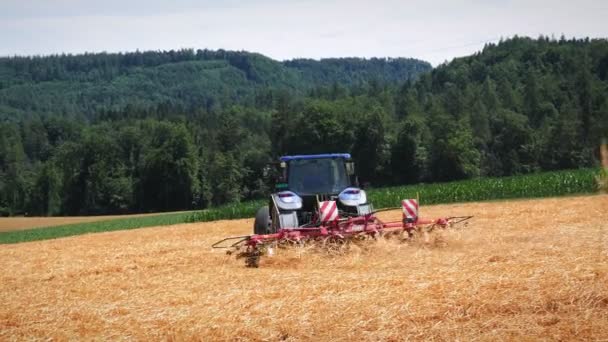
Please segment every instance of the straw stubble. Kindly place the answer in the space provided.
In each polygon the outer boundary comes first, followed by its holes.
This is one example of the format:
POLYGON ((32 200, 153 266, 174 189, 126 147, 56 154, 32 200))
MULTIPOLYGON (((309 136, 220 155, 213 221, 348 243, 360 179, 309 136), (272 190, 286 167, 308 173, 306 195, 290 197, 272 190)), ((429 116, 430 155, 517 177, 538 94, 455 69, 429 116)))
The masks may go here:
MULTIPOLYGON (((428 206, 421 209, 425 216, 443 216, 476 215, 468 227, 432 233, 428 240, 405 244, 389 240, 357 245, 339 253, 331 253, 310 247, 275 250, 275 256, 262 259, 260 269, 246 269, 242 262, 210 248, 211 243, 225 236, 249 233, 251 220, 221 221, 95 234, 55 240, 1 246, 0 253, 3 271, 0 277, 0 339, 54 338, 59 339, 106 339, 235 340, 521 340, 549 339, 572 340, 600 340, 608 337, 608 195, 552 199, 428 206)), ((384 214, 385 219, 398 219, 400 214, 396 211, 384 214)))

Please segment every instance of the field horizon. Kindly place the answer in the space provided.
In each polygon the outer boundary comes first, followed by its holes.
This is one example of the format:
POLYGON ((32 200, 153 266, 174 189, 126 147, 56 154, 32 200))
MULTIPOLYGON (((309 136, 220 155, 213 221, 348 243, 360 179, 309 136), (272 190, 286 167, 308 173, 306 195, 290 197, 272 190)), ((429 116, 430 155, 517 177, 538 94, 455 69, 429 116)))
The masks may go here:
MULTIPOLYGON (((597 182, 600 172, 596 169, 578 169, 538 173, 516 176, 493 178, 482 178, 444 183, 431 183, 366 189, 369 201, 378 209, 394 207, 404 198, 419 198, 422 205, 446 203, 482 201, 589 194, 594 193, 598 186, 597 182)), ((57 217, 16 217, 0 218, 0 244, 50 239, 96 232, 111 231, 193 222, 205 222, 223 219, 235 219, 253 217, 258 209, 264 204, 263 200, 252 200, 199 210, 125 215, 57 217)))

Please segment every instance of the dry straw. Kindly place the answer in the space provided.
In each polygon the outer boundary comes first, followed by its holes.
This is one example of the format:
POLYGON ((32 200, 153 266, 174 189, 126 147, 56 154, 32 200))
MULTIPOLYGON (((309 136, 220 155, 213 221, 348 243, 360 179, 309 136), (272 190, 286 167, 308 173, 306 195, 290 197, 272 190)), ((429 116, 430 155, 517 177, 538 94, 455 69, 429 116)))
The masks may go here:
MULTIPOLYGON (((246 269, 242 262, 212 250, 210 244, 221 237, 249 232, 251 220, 224 221, 88 235, 56 240, 1 246, 0 254, 3 271, 0 276, 0 340, 46 339, 171 340, 282 340, 391 341, 414 340, 608 340, 608 238, 605 233, 608 222, 608 194, 583 197, 422 207, 423 214, 431 216, 472 214, 476 216, 467 228, 433 233, 428 241, 405 244, 388 241, 359 245, 338 253, 329 253, 311 248, 278 250, 274 257, 263 259, 260 269, 246 269)), ((399 212, 390 212, 386 218, 399 218, 399 212)))

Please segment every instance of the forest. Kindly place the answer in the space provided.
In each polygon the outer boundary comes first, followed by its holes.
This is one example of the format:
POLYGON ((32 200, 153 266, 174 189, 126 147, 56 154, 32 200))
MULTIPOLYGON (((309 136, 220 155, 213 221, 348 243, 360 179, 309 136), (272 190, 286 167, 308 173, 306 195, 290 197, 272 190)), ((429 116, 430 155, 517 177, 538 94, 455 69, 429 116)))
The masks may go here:
POLYGON ((279 62, 255 53, 200 50, 0 58, 0 215, 80 215, 163 211, 197 209, 262 197, 270 190, 262 174, 263 166, 286 153, 351 152, 361 183, 372 187, 523 174, 540 171, 592 167, 598 165, 598 145, 608 134, 608 41, 604 39, 564 39, 515 37, 485 46, 482 51, 432 68, 427 62, 403 58, 296 60, 279 62))

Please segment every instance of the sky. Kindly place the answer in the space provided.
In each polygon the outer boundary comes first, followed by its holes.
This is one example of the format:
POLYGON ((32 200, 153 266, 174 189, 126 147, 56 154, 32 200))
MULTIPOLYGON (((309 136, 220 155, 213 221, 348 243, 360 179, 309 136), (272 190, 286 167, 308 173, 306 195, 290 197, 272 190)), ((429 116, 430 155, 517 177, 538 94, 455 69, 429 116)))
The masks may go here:
POLYGON ((547 1, 543 0, 454 0, 450 1, 346 0, 163 0, 0 0, 0 56, 25 55, 44 55, 60 53, 113 52, 178 49, 182 48, 244 50, 261 53, 275 59, 342 57, 410 57, 428 61, 435 65, 481 50, 485 44, 515 35, 535 37, 541 36, 608 38, 608 0, 547 1))

